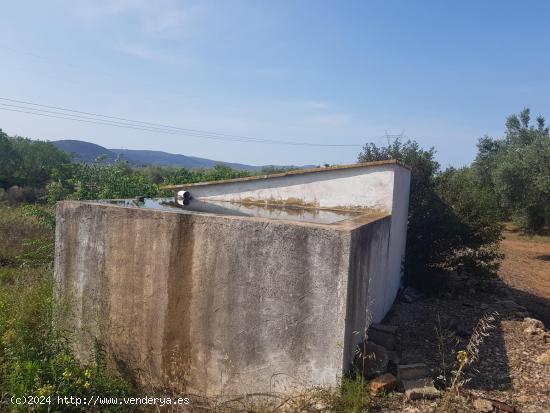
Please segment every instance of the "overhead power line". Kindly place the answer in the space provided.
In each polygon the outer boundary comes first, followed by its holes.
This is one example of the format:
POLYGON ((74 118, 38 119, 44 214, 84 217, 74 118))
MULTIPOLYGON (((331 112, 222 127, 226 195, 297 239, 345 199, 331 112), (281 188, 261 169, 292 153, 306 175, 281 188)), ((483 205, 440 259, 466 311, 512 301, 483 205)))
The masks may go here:
MULTIPOLYGON (((94 121, 78 118, 73 118, 65 116, 60 116, 43 113, 32 111, 5 108, 1 107, 2 105, 0 103, 0 110, 27 114, 46 117, 51 118, 69 120, 100 125, 112 126, 117 127, 144 131, 151 132, 157 132, 174 135, 185 136, 198 137, 206 139, 219 140, 227 141, 227 138, 219 138, 207 136, 197 136, 189 134, 179 133, 173 133, 169 131, 157 130, 139 127, 137 126, 134 127, 126 125, 120 125, 115 123, 107 122, 94 121)), ((231 139, 231 141, 244 142, 248 142, 244 140, 231 139)))
POLYGON ((96 117, 115 120, 129 122, 146 125, 166 128, 178 130, 185 131, 200 133, 206 133, 210 135, 215 135, 231 137, 242 137, 240 136, 227 134, 214 132, 210 132, 193 129, 176 127, 174 126, 143 121, 133 120, 126 118, 99 114, 60 107, 40 104, 19 100, 4 98, 0 97, 0 100, 8 101, 38 107, 42 107, 50 109, 54 109, 78 114, 88 115, 96 117))
POLYGON ((168 130, 160 128, 129 124, 127 123, 111 121, 59 112, 30 108, 24 106, 4 104, 0 103, 0 109, 2 110, 29 114, 53 118, 69 120, 95 124, 119 127, 145 131, 165 133, 175 135, 181 135, 219 140, 229 140, 243 142, 249 142, 252 140, 246 140, 243 138, 234 138, 210 136, 194 132, 177 132, 172 130, 168 130))
POLYGON ((280 145, 326 147, 360 147, 364 145, 360 144, 313 143, 307 142, 275 140, 236 135, 179 127, 165 124, 149 122, 120 117, 89 112, 68 108, 47 105, 21 100, 0 97, 0 100, 6 102, 17 103, 17 105, 8 103, 0 103, 0 110, 27 114, 31 115, 100 125, 158 133, 222 141, 280 145))

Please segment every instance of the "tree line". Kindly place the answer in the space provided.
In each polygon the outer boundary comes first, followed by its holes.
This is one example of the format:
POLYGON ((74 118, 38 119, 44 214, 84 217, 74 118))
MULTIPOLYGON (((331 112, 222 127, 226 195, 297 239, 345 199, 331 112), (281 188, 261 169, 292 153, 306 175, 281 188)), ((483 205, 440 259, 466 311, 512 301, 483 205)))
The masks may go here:
MULTIPOLYGON (((411 167, 412 175, 405 276, 408 282, 421 286, 428 284, 434 286, 434 274, 452 271, 482 274, 491 274, 497 269, 500 256, 498 249, 504 222, 511 221, 524 233, 544 233, 550 231, 550 134, 543 117, 538 116, 533 125, 529 109, 525 109, 518 114, 509 116, 506 121, 504 137, 496 138, 485 136, 479 140, 477 156, 470 166, 443 170, 435 158, 436 152, 434 148, 423 149, 416 141, 396 141, 385 146, 366 144, 358 156, 358 162, 397 159, 411 167)), ((65 199, 85 200, 90 199, 126 198, 141 195, 148 197, 170 195, 161 190, 162 185, 188 183, 250 176, 252 172, 235 170, 223 165, 201 170, 154 166, 136 168, 121 160, 108 164, 101 162, 87 164, 71 162, 71 157, 47 142, 9 136, 0 130, 0 200, 12 202, 44 202, 53 203, 65 199)), ((260 173, 282 172, 272 168, 260 173)))
POLYGON ((372 144, 366 144, 358 157, 358 162, 392 159, 396 159, 411 167, 411 187, 405 268, 405 280, 422 288, 435 288, 439 275, 454 271, 471 274, 490 274, 495 272, 501 258, 498 248, 503 228, 503 222, 511 221, 526 234, 547 233, 550 229, 550 136, 543 117, 537 117, 535 125, 531 124, 530 109, 524 109, 521 113, 507 117, 505 135, 500 138, 484 137, 479 140, 477 156, 470 166, 443 170, 435 158, 435 148, 423 149, 414 141, 401 142, 396 141, 384 147, 372 144))
POLYGON ((19 137, 11 137, 0 130, 0 198, 12 203, 27 202, 47 202, 52 204, 63 199, 84 200, 124 198, 138 196, 155 197, 170 195, 160 188, 164 185, 190 183, 205 181, 227 179, 249 176, 251 172, 235 170, 223 165, 218 165, 210 169, 193 169, 157 166, 133 167, 125 161, 121 159, 109 164, 98 158, 96 162, 88 163, 72 162, 71 157, 48 142, 19 137))

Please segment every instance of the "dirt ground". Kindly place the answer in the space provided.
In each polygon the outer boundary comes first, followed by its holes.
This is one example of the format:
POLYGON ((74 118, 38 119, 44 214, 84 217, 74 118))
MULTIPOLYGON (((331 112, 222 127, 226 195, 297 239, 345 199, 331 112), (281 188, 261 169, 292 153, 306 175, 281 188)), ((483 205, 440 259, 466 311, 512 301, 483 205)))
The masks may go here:
MULTIPOLYGON (((499 279, 480 284, 473 280, 457 276, 449 291, 440 297, 423 298, 411 304, 398 299, 384 323, 398 326, 402 364, 423 362, 427 365, 437 385, 442 385, 443 366, 452 367, 457 351, 466 347, 469 337, 481 317, 492 312, 498 312, 495 327, 480 347, 479 359, 467 372, 468 381, 465 385, 463 393, 469 402, 479 398, 496 400, 505 403, 512 410, 494 410, 529 413, 550 413, 550 365, 537 361, 541 354, 550 349, 550 237, 539 237, 529 238, 507 230, 501 247, 505 257, 499 272, 499 279), (526 327, 525 316, 543 321, 545 329, 535 334, 525 332, 526 327)), ((405 402, 402 394, 396 393, 387 397, 387 407, 378 411, 430 412, 434 410, 435 403, 426 401, 414 402, 405 402)), ((471 404, 463 411, 475 411, 471 404)))
POLYGON ((507 231, 504 239, 502 243, 502 250, 505 254, 505 259, 502 264, 500 270, 500 276, 506 283, 512 287, 520 290, 529 292, 541 298, 550 299, 550 237, 527 237, 518 235, 518 233, 507 231))
POLYGON ((499 274, 503 281, 515 291, 518 302, 528 308, 528 310, 537 314, 545 323, 547 328, 550 327, 550 237, 527 237, 521 236, 516 232, 506 231, 501 250, 505 253, 505 259, 502 263, 499 274))

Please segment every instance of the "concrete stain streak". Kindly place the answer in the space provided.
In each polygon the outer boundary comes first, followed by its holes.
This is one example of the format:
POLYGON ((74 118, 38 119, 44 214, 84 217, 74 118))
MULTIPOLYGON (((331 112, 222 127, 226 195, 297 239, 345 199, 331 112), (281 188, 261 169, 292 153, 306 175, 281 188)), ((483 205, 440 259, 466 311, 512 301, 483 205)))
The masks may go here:
MULTIPOLYGON (((295 174, 303 180, 293 183, 305 188, 312 184, 317 192, 310 199, 354 206, 356 200, 365 199, 370 203, 357 213, 331 224, 274 219, 260 216, 235 216, 209 213, 177 213, 168 210, 138 208, 98 202, 60 202, 57 208, 55 287, 56 297, 69 297, 66 316, 56 318, 60 326, 75 332, 74 346, 79 359, 90 360, 96 341, 105 345, 111 363, 138 384, 207 395, 238 394, 266 391, 291 392, 295 387, 333 385, 348 368, 364 326, 383 317, 397 290, 400 275, 400 260, 404 252, 409 171, 396 164, 370 165, 363 173, 359 166, 320 174, 328 180, 321 185, 317 174, 295 174), (366 196, 356 189, 348 198, 328 191, 328 198, 314 197, 348 179, 342 188, 353 188, 361 182, 360 191, 372 184, 366 196), (386 205, 382 211, 372 211, 372 205, 386 205), (406 197, 395 188, 407 188, 406 197)), ((295 205, 285 208, 297 212, 310 207, 308 197, 280 197, 287 189, 281 185, 272 200, 291 199, 295 205)), ((298 193, 298 188, 289 186, 288 193, 298 193)))

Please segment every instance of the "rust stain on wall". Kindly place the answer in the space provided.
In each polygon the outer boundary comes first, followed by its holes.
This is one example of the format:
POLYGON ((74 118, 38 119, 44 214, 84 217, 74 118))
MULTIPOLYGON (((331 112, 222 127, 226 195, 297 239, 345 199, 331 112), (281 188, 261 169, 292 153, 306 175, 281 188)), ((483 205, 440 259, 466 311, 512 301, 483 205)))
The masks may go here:
POLYGON ((168 302, 166 307, 167 321, 164 326, 164 331, 162 351, 162 363, 164 375, 169 381, 170 387, 181 391, 185 390, 190 379, 189 375, 191 364, 192 345, 190 336, 191 326, 190 316, 192 296, 192 274, 194 245, 193 226, 189 225, 183 230, 184 225, 183 221, 188 221, 187 217, 181 216, 174 226, 170 242, 169 259, 169 269, 167 287, 168 302))

